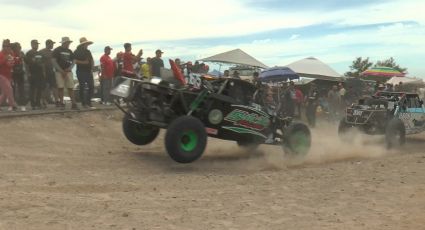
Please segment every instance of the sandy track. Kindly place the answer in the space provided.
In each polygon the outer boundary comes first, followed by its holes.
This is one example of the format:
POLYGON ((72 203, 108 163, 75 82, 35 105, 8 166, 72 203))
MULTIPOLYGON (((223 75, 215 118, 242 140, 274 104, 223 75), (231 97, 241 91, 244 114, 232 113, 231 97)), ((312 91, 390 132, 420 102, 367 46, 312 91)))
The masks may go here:
POLYGON ((425 224, 425 140, 425 136, 419 135, 409 139, 406 147, 388 152, 382 146, 380 138, 358 137, 351 144, 341 143, 336 138, 335 127, 324 125, 313 131, 314 149, 306 159, 296 162, 283 158, 280 147, 264 146, 254 153, 248 154, 231 142, 209 139, 208 148, 204 156, 194 164, 182 165, 173 162, 164 152, 162 135, 153 143, 144 147, 137 147, 126 141, 121 132, 121 113, 110 111, 99 111, 83 114, 47 115, 40 117, 9 119, 0 119, 0 230, 8 229, 343 229, 421 229, 425 224))

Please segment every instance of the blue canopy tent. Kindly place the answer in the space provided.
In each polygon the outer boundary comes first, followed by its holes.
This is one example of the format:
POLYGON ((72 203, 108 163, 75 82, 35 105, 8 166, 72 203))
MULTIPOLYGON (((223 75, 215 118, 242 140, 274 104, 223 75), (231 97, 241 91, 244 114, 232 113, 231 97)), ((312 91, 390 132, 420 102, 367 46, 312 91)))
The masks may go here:
POLYGON ((263 70, 259 75, 259 80, 263 82, 279 82, 297 79, 301 78, 299 76, 299 75, 294 72, 294 71, 287 67, 273 67, 263 70))

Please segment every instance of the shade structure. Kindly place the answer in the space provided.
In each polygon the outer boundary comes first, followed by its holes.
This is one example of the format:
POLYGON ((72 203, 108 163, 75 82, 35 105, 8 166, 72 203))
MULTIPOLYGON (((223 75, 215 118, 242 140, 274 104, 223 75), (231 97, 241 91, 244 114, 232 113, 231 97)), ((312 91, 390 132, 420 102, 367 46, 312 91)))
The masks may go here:
POLYGON ((393 68, 389 67, 373 67, 361 73, 362 76, 371 76, 386 77, 390 78, 393 77, 404 77, 405 75, 405 73, 403 73, 393 68))
POLYGON ((386 83, 392 84, 395 85, 402 83, 404 85, 414 85, 419 87, 423 87, 425 84, 423 80, 424 79, 409 77, 391 77, 386 83))
POLYGON ((308 57, 292 63, 285 66, 290 68, 300 76, 303 77, 311 78, 329 81, 342 81, 342 76, 334 70, 329 66, 318 59, 314 57, 308 57))
POLYGON ((237 64, 250 66, 262 68, 267 68, 267 66, 248 54, 240 49, 235 49, 229 51, 217 54, 206 58, 200 59, 200 61, 209 62, 227 63, 232 64, 237 64))
POLYGON ((293 70, 288 67, 273 67, 262 70, 259 76, 260 81, 267 82, 277 82, 291 80, 295 79, 299 79, 299 75, 293 71, 293 70))

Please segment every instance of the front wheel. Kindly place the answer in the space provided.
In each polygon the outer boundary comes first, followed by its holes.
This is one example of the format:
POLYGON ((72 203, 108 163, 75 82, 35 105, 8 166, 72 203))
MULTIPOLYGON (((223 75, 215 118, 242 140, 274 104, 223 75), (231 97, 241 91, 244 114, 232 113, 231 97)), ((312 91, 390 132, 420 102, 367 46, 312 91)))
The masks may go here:
POLYGON ((206 147, 207 141, 207 134, 205 130, 205 127, 202 122, 198 119, 194 117, 190 116, 183 116, 176 119, 168 126, 167 131, 165 135, 165 145, 167 152, 172 159, 177 162, 182 163, 190 163, 198 159, 203 153, 206 147))
POLYGON ((145 145, 150 143, 154 140, 155 140, 159 133, 159 128, 154 126, 141 124, 131 119, 130 115, 126 115, 123 119, 122 128, 123 126, 123 131, 127 139, 134 144, 139 145, 145 145))
POLYGON ((388 124, 386 128, 385 139, 387 148, 399 147, 405 143, 405 134, 406 136, 404 124, 401 120, 397 119, 392 119, 388 124))
POLYGON ((283 146, 285 153, 288 153, 292 155, 305 155, 309 152, 311 144, 311 134, 309 129, 305 124, 301 123, 294 123, 290 125, 284 130, 284 135, 283 146))
POLYGON ((345 118, 342 118, 339 123, 338 130, 338 135, 341 141, 345 142, 349 142, 353 140, 354 134, 352 131, 354 130, 354 126, 346 122, 345 118))

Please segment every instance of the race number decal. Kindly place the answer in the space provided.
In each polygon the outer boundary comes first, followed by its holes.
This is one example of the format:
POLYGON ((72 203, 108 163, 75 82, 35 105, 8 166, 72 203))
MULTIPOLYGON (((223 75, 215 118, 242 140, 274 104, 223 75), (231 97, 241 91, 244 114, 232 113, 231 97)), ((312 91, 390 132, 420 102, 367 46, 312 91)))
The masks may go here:
POLYGON ((354 110, 353 112, 353 116, 361 116, 363 112, 364 111, 358 110, 354 110))
POLYGON ((201 88, 202 82, 201 75, 195 74, 188 74, 190 75, 186 76, 186 82, 194 88, 199 89, 201 88))

